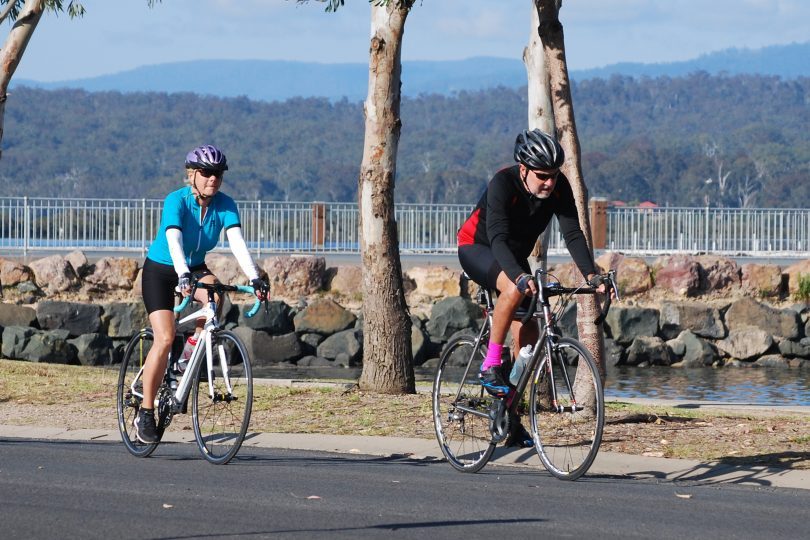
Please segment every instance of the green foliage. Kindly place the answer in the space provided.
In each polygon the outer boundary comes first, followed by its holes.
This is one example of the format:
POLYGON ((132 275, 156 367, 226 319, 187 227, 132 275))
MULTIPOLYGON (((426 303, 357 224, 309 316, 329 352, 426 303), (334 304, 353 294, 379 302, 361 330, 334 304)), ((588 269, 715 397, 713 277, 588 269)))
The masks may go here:
MULTIPOLYGON (((16 20, 26 0, 0 0, 0 6, 7 6, 8 10, 7 16, 11 22, 16 20)), ((67 12, 71 18, 84 16, 85 9, 82 3, 78 0, 70 0, 67 4, 67 12)), ((64 0, 46 0, 45 5, 45 9, 55 12, 64 12, 64 0)), ((4 18, 0 18, 1 23, 4 18)), ((5 8, 1 11, 5 12, 5 8)))
POLYGON ((807 302, 810 301, 810 274, 803 274, 799 273, 797 276, 798 282, 798 286, 797 290, 795 294, 795 299, 801 301, 807 302))
MULTIPOLYGON (((362 153, 364 122, 362 102, 299 97, 278 103, 187 94, 95 92, 65 89, 50 91, 17 87, 7 101, 3 156, 0 166, 0 196, 161 198, 180 185, 184 152, 205 141, 223 146, 231 164, 222 190, 238 199, 354 201, 362 153)), ((760 183, 755 202, 760 207, 810 207, 810 142, 805 133, 810 121, 810 79, 785 80, 756 76, 713 77, 698 73, 684 78, 633 79, 624 76, 572 84, 585 179, 591 195, 632 203, 647 200, 670 206, 702 206, 707 193, 713 205, 738 206, 734 190, 747 176, 760 183), (706 141, 716 141, 725 170, 731 172, 725 197, 707 191, 705 179, 718 174, 715 159, 705 154, 706 141)), ((513 163, 511 152, 515 133, 526 124, 526 89, 498 88, 486 91, 404 98, 401 109, 402 129, 397 162, 396 202, 473 204, 495 171, 513 163)))

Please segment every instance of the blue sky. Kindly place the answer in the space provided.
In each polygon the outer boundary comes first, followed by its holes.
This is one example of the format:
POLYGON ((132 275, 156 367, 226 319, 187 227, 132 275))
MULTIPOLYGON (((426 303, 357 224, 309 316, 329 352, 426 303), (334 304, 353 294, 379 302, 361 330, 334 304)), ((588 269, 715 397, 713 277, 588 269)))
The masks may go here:
MULTIPOLYGON (((153 9, 147 8, 146 0, 82 0, 88 12, 83 19, 71 20, 65 15, 45 14, 14 77, 45 81, 90 77, 152 64, 199 59, 259 59, 315 61, 326 63, 367 62, 370 30, 368 0, 350 0, 336 13, 324 13, 323 4, 313 1, 301 6, 290 0, 165 0, 153 9)), ((751 48, 810 40, 810 0, 565 0, 561 13, 570 69, 584 69, 620 62, 666 62, 690 59, 705 53, 732 47, 751 48)), ((422 0, 407 18, 403 49, 403 60, 440 60, 487 56, 520 58, 528 37, 531 0, 422 0)), ((2 40, 9 26, 4 25, 2 40)))

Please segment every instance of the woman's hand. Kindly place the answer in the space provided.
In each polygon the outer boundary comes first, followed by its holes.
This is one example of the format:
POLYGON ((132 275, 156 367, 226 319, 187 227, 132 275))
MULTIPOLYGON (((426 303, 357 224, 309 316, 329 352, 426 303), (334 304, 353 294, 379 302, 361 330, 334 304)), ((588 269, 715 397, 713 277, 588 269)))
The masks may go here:
POLYGON ((191 294, 191 285, 192 273, 187 272, 180 275, 178 279, 178 288, 183 296, 186 297, 191 294))

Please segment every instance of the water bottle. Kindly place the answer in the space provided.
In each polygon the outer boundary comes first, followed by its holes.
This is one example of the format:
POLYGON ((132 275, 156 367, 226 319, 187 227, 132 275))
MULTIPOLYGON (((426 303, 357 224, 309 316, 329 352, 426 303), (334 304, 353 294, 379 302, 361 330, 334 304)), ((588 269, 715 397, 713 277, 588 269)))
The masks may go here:
POLYGON ((189 336, 186 342, 182 352, 177 362, 178 371, 182 373, 186 370, 193 351, 197 343, 197 339, 196 335, 189 336))
POLYGON ((533 346, 530 344, 521 348, 514 362, 512 370, 509 379, 511 384, 515 386, 517 385, 523 372, 533 356, 533 346))

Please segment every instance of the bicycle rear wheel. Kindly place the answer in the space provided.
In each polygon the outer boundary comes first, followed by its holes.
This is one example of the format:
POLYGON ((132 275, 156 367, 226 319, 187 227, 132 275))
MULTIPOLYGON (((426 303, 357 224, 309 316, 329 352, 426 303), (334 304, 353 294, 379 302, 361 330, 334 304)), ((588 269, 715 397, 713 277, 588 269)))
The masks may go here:
POLYGON ((602 385, 595 362, 586 348, 578 341, 568 338, 561 338, 553 349, 551 370, 547 362, 541 362, 531 387, 530 404, 530 421, 536 449, 545 468, 555 477, 565 480, 576 480, 588 470, 596 457, 601 440, 604 423, 604 401, 602 385), (556 395, 556 404, 552 398, 552 384, 556 395), (548 374, 553 371, 553 380, 548 374))
POLYGON ((141 373, 146 357, 154 341, 152 329, 144 329, 134 335, 126 347, 120 368, 117 389, 117 406, 118 426, 123 442, 130 453, 138 457, 147 457, 156 449, 159 443, 146 444, 141 442, 136 438, 133 423, 141 406, 143 391, 141 379, 141 373))
POLYGON ((463 335, 453 339, 446 345, 441 357, 434 380, 432 395, 433 415, 436 436, 442 452, 450 464, 456 469, 463 472, 477 472, 488 462, 495 448, 489 425, 489 412, 496 399, 489 395, 478 381, 479 367, 484 357, 484 345, 475 346, 475 336, 463 335))
POLYGON ((193 427, 198 446, 205 459, 214 464, 224 464, 231 460, 239 450, 246 434, 251 415, 253 395, 253 381, 250 360, 244 345, 236 335, 228 331, 222 330, 212 334, 212 371, 207 373, 207 363, 204 358, 195 376, 192 394, 193 407, 192 409, 193 427))

